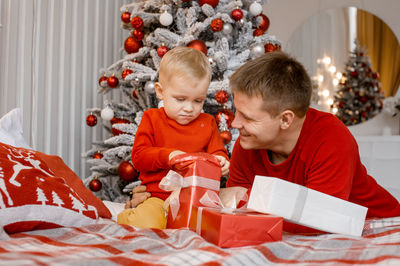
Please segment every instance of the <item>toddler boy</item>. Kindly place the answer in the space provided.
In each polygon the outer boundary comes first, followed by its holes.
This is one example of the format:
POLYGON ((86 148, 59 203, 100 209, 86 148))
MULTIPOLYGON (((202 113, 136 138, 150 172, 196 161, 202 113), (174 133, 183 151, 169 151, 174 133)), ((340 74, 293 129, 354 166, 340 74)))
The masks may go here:
POLYGON ((139 177, 143 185, 147 185, 147 191, 153 196, 138 205, 135 209, 131 209, 128 202, 125 210, 118 215, 118 223, 134 225, 140 228, 158 228, 162 229, 166 227, 166 211, 164 207, 164 200, 169 196, 170 192, 162 190, 158 186, 161 180, 171 168, 169 162, 174 156, 184 153, 205 152, 215 155, 220 163, 222 175, 227 175, 229 167, 229 158, 219 135, 218 128, 214 118, 210 114, 201 113, 211 78, 212 72, 208 59, 201 51, 186 47, 176 47, 165 54, 160 64, 159 81, 155 85, 156 96, 163 101, 163 107, 159 109, 150 109, 145 111, 137 131, 132 151, 132 162, 134 166, 140 173, 139 177))

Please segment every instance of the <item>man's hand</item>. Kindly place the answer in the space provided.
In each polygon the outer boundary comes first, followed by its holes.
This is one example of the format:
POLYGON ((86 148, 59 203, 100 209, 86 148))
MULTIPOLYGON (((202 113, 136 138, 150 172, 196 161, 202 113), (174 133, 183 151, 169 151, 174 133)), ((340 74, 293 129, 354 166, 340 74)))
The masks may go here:
POLYGON ((223 176, 224 176, 229 173, 229 168, 230 162, 224 157, 219 155, 215 155, 215 156, 218 160, 221 166, 222 177, 223 176))
POLYGON ((242 187, 238 186, 233 187, 221 188, 219 194, 220 198, 222 202, 225 207, 236 208, 238 203, 242 200, 246 198, 246 196, 247 188, 242 187))
POLYGON ((136 206, 143 202, 151 196, 152 195, 148 192, 146 192, 147 187, 143 185, 139 185, 141 186, 134 187, 132 191, 133 195, 132 194, 132 199, 125 204, 125 209, 137 207, 136 206))

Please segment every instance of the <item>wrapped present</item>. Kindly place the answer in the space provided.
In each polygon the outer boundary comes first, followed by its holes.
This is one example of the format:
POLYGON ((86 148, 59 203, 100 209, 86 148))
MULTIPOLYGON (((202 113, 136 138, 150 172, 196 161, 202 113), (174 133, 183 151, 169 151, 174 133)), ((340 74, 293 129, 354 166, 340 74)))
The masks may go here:
POLYGON ((356 236, 361 236, 367 211, 367 208, 302 186, 278 178, 261 176, 256 176, 254 180, 247 207, 259 212, 268 213, 283 217, 287 221, 327 232, 351 235, 356 236))
POLYGON ((169 205, 169 210, 167 222, 167 228, 188 228, 192 211, 192 206, 196 207, 200 206, 199 200, 207 190, 219 191, 221 174, 221 167, 215 156, 205 153, 188 153, 176 156, 171 161, 172 170, 161 181, 159 185, 161 189, 172 192, 170 196, 166 201, 169 205))
MULTIPOLYGON (((190 225, 190 229, 195 231, 206 240, 221 247, 236 247, 261 244, 266 242, 279 241, 282 239, 282 234, 283 218, 273 215, 258 213, 244 209, 239 209, 225 208, 220 200, 215 204, 215 199, 212 204, 204 202, 204 197, 200 201, 203 205, 215 207, 200 207, 194 208, 190 225)), ((206 192, 205 196, 213 198, 218 197, 215 193, 206 192)))

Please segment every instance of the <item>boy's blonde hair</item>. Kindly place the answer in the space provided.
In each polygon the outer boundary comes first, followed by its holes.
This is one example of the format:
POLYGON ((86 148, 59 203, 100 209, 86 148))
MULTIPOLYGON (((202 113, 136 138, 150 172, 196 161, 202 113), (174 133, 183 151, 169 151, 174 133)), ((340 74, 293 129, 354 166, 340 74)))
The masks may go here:
POLYGON ((160 65, 159 74, 159 81, 162 83, 168 82, 173 76, 183 77, 189 79, 195 79, 199 80, 205 78, 211 80, 212 72, 209 61, 208 60, 204 53, 196 49, 187 47, 175 47, 166 53, 163 57, 160 65))

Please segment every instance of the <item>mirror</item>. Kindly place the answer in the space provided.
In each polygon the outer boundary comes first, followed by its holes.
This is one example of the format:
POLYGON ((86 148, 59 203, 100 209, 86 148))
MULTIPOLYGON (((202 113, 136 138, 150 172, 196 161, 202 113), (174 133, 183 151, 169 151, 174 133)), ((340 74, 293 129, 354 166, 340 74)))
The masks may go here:
POLYGON ((333 100, 333 96, 337 87, 337 78, 345 69, 345 65, 348 60, 350 53, 355 47, 354 40, 357 39, 362 47, 364 47, 371 62, 371 68, 379 73, 382 91, 385 97, 395 96, 400 83, 400 48, 398 40, 389 27, 382 20, 370 13, 354 7, 345 7, 323 10, 309 19, 295 31, 289 40, 286 51, 298 59, 305 66, 313 80, 315 86, 315 90, 313 95, 312 106, 318 109, 330 112, 330 106, 333 100))

